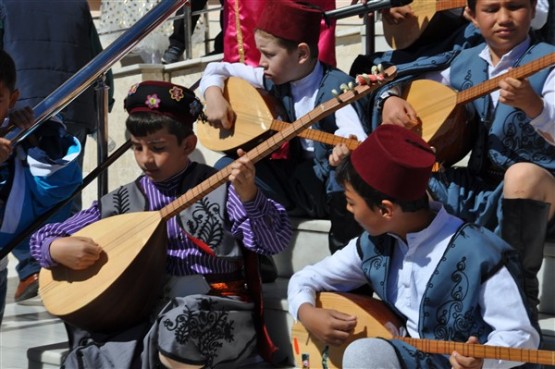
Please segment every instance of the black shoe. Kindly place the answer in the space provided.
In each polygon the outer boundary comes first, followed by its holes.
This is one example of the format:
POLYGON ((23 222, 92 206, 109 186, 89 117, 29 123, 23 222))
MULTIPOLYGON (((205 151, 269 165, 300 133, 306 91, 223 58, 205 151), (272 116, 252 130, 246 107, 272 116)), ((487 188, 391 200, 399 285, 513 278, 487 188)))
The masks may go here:
POLYGON ((184 52, 184 50, 179 48, 175 46, 170 46, 164 53, 160 61, 164 64, 169 64, 177 62, 180 59, 184 52))

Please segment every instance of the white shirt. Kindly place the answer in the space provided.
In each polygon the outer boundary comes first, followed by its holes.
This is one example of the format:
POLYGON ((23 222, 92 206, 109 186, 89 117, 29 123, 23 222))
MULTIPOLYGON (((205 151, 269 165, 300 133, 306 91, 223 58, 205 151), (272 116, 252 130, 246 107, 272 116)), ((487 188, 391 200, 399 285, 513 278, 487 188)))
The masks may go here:
MULTIPOLYGON (((543 110, 539 115, 529 122, 535 130, 551 144, 555 146, 555 68, 549 74, 544 84, 541 95, 543 102, 543 110)), ((490 79, 494 78, 507 72, 522 56, 530 46, 530 39, 528 38, 502 57, 498 64, 494 66, 491 60, 489 46, 486 45, 479 56, 488 63, 488 75, 490 79)), ((433 80, 449 86, 450 84, 450 67, 440 72, 433 72, 425 74, 423 78, 433 80)), ((499 100, 499 89, 497 89, 490 94, 493 104, 492 108, 496 107, 499 100)))
MULTIPOLYGON (((208 87, 217 86, 223 90, 225 80, 229 77, 234 76, 245 80, 256 88, 263 88, 264 74, 263 68, 250 66, 240 63, 215 62, 208 64, 204 72, 199 86, 202 97, 208 87)), ((324 73, 323 66, 318 62, 316 66, 310 74, 299 80, 290 83, 296 118, 298 119, 311 111, 315 108, 316 99, 324 73)), ((360 119, 354 108, 350 104, 335 112, 336 125, 338 127, 334 134, 342 137, 348 137, 354 134, 360 142, 367 137, 360 119)), ((310 153, 314 151, 313 140, 301 139, 302 146, 304 150, 310 153)))
POLYGON ((532 20, 531 24, 531 28, 535 30, 539 30, 540 29, 546 24, 549 12, 549 4, 548 0, 538 0, 536 4, 536 12, 534 17, 532 20))
MULTIPOLYGON (((389 293, 388 299, 407 319, 406 329, 411 337, 419 338, 418 328, 421 302, 427 283, 451 238, 462 223, 460 219, 447 213, 439 203, 433 202, 430 207, 438 214, 427 228, 419 232, 408 234, 406 244, 398 236, 387 281, 389 293)), ((521 348, 537 349, 539 344, 539 334, 531 324, 517 286, 507 269, 503 267, 483 284, 480 291, 480 306, 483 312, 483 318, 493 329, 488 338, 487 345, 521 348)), ((349 291, 366 284, 367 280, 361 268, 362 262, 356 248, 357 239, 353 239, 346 247, 316 264, 305 268, 292 276, 288 288, 288 299, 289 311, 296 320, 299 307, 305 303, 314 305, 316 291, 349 291)), ((495 360, 485 360, 484 368, 509 368, 515 366, 514 362, 495 360)))

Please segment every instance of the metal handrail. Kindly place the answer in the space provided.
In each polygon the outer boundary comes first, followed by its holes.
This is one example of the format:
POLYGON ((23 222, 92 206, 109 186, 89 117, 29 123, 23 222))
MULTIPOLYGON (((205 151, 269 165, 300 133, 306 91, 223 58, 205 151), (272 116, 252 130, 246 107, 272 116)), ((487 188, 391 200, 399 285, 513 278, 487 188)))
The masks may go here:
MULTIPOLYGON (((15 146, 31 134, 53 115, 58 113, 83 92, 103 76, 113 64, 125 56, 139 42, 155 28, 189 0, 162 0, 159 4, 146 14, 123 34, 76 73, 33 108, 35 117, 34 124, 29 128, 21 132, 11 140, 11 145, 15 146)), ((99 175, 130 146, 129 140, 117 150, 114 154, 107 158, 99 158, 99 166, 83 180, 83 185, 69 197, 42 215, 22 231, 5 247, 0 250, 0 259, 4 258, 15 247, 34 231, 55 212, 68 203, 87 185, 99 175)), ((107 115, 107 101, 104 102, 104 113, 99 112, 99 115, 107 115)), ((106 147, 106 141, 99 144, 106 147)), ((99 140, 106 139, 99 135, 99 140)), ((106 100, 107 93, 102 94, 106 100)), ((107 150, 102 150, 105 155, 107 150)))
POLYGON ((122 58, 133 49, 133 47, 161 23, 189 0, 162 0, 159 4, 146 14, 124 33, 69 79, 34 107, 35 121, 33 125, 26 130, 21 132, 11 141, 12 145, 17 144, 34 132, 40 125, 50 117, 63 109, 85 90, 89 87, 116 62, 122 58))

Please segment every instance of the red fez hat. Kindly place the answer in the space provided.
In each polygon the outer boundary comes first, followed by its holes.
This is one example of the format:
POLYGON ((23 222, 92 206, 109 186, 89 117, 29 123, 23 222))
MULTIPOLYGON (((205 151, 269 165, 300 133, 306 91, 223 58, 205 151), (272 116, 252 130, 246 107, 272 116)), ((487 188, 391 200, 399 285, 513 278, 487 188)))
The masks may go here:
POLYGON ((320 29, 320 25, 323 15, 323 11, 318 7, 309 3, 290 0, 267 0, 257 24, 257 28, 279 38, 299 43, 303 42, 313 46, 318 44, 320 29))
POLYGON ((192 124, 195 122, 202 111, 202 105, 194 93, 185 87, 168 82, 160 81, 143 81, 131 87, 124 101, 124 108, 130 114, 141 112, 150 112, 168 116, 177 121, 186 124, 192 124))
POLYGON ((422 138, 413 132, 403 127, 391 124, 382 124, 372 134, 351 153, 351 161, 356 171, 367 184, 384 194, 401 201, 412 201, 422 198, 425 194, 428 182, 436 159, 433 150, 422 138))

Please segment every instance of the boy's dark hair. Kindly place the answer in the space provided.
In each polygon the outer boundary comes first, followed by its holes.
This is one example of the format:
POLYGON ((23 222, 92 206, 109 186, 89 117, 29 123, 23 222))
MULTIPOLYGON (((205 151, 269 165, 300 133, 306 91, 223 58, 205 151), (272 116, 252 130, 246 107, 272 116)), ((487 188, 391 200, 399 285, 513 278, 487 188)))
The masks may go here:
POLYGON ((16 69, 14 61, 10 55, 6 52, 4 50, 0 50, 0 80, 10 91, 14 91, 16 88, 16 69))
MULTIPOLYGON (((299 43, 295 41, 287 40, 276 36, 261 29, 258 29, 255 31, 266 37, 270 37, 273 38, 277 41, 278 45, 286 49, 290 53, 295 50, 296 50, 299 43)), ((311 59, 317 59, 319 54, 319 50, 317 44, 312 45, 307 43, 310 49, 310 55, 311 59)))
POLYGON ((399 205, 404 212, 413 212, 421 210, 425 210, 429 208, 429 202, 428 197, 426 194, 420 199, 412 201, 404 201, 398 200, 379 191, 367 184, 357 172, 351 161, 351 156, 349 155, 342 160, 340 164, 336 169, 336 180, 343 185, 349 183, 352 187, 365 201, 369 208, 373 210, 377 208, 381 208, 382 200, 388 200, 399 205))
POLYGON ((192 134, 193 132, 192 125, 182 123, 175 120, 168 116, 152 112, 136 112, 129 115, 126 121, 126 127, 129 133, 137 137, 142 137, 156 132, 164 128, 166 128, 169 134, 176 136, 178 144, 182 142, 184 138, 192 134))

